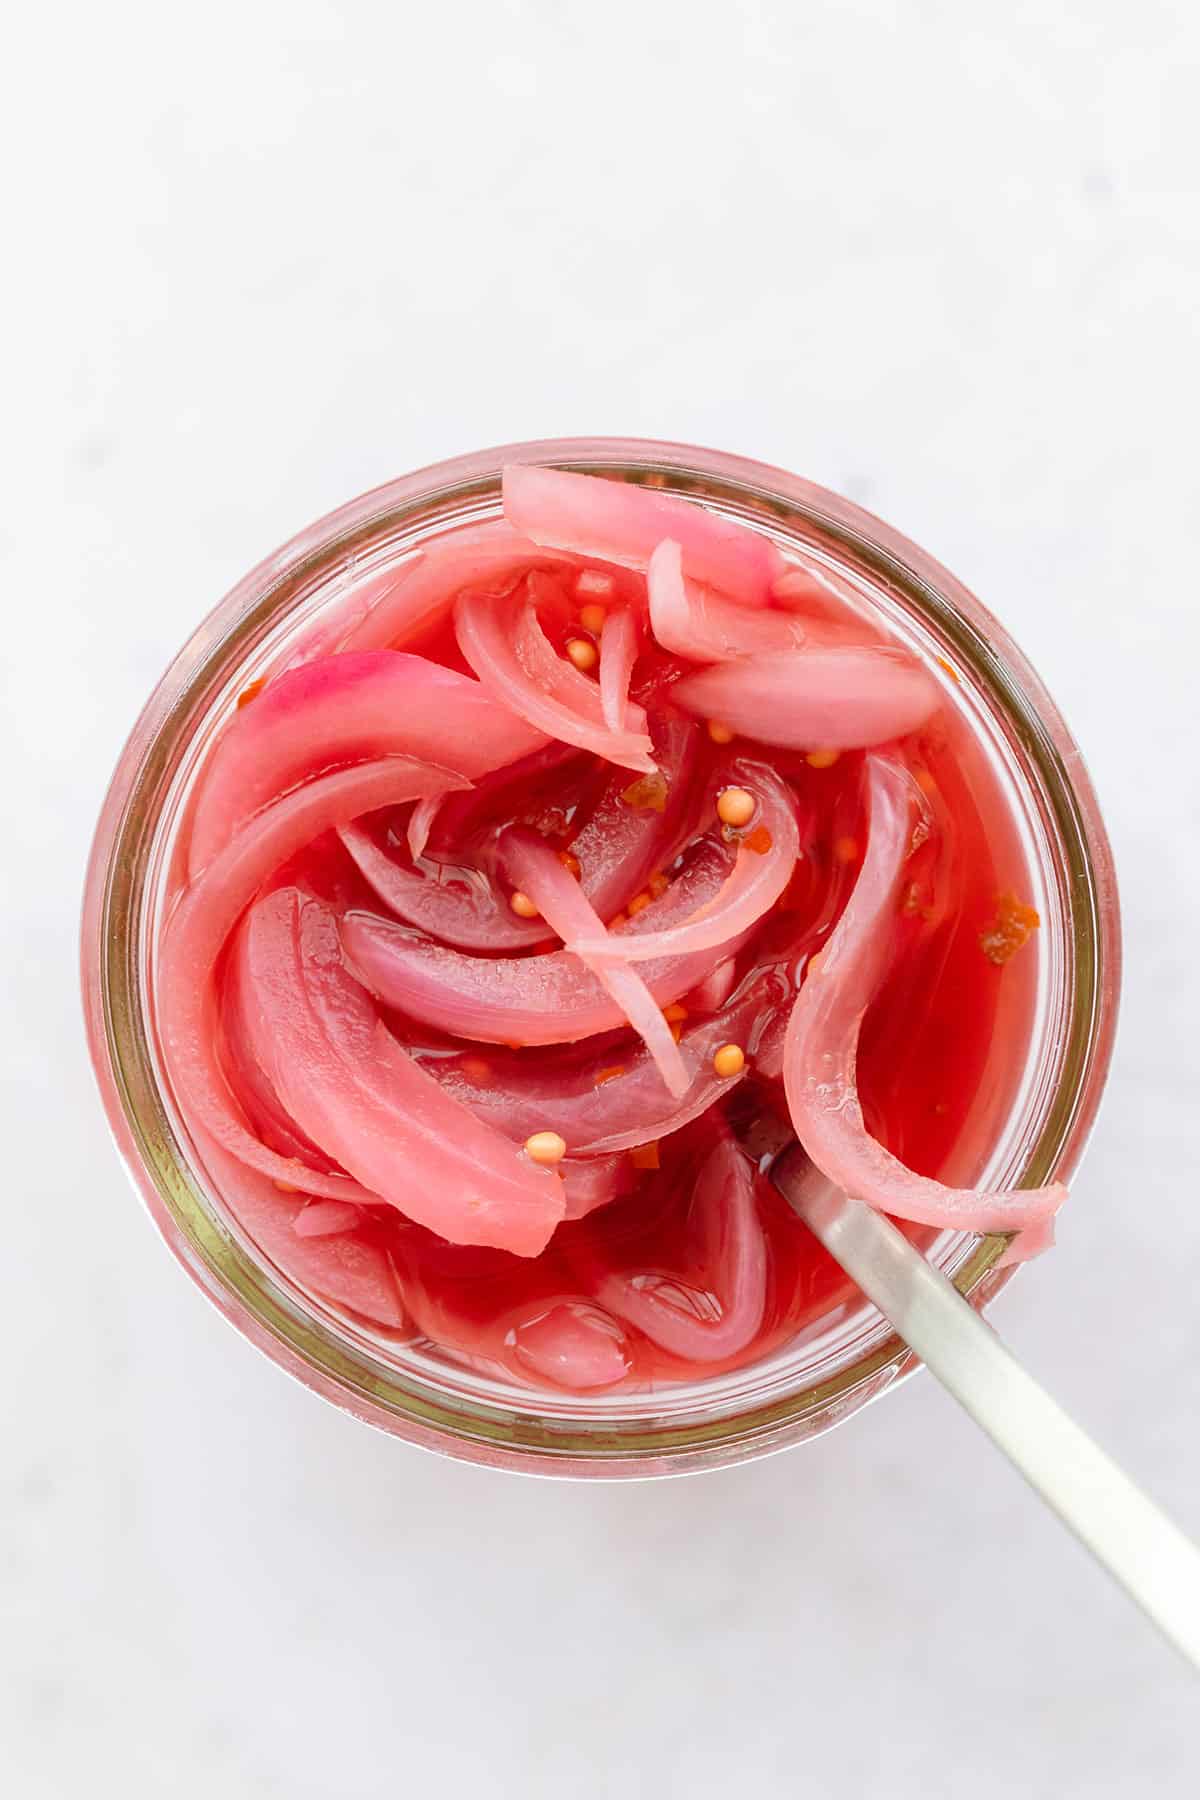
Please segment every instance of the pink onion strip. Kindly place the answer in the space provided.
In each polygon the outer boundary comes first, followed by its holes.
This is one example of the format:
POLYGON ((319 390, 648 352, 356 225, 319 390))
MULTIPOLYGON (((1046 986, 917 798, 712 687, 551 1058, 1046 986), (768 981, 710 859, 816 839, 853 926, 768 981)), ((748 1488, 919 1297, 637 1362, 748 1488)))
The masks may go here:
POLYGON ((250 1041, 286 1107, 306 1134, 382 1200, 452 1243, 498 1247, 520 1256, 538 1255, 565 1214, 562 1182, 441 1088, 387 1031, 365 991, 344 968, 334 914, 319 901, 286 887, 255 903, 244 937, 248 989, 256 996, 250 1041))
POLYGON ((603 719, 610 731, 619 732, 629 728, 629 686, 638 651, 637 624, 630 609, 622 608, 608 613, 601 631, 600 646, 599 686, 603 719))
MULTIPOLYGON (((501 848, 502 862, 515 887, 526 893, 555 932, 566 941, 584 934, 603 945, 609 935, 576 881, 543 839, 521 827, 506 832, 501 848)), ((646 1044, 669 1091, 678 1098, 687 1091, 691 1081, 664 1015, 642 978, 629 969, 585 953, 581 957, 646 1044)))
POLYGON ((641 773, 654 772, 649 736, 641 729, 612 732, 603 722, 597 686, 557 655, 541 630, 534 608, 527 603, 498 602, 490 596, 469 592, 461 595, 456 607, 456 630, 462 655, 493 698, 539 731, 641 773))
POLYGON ((904 736, 924 723, 940 702, 936 683, 902 651, 870 647, 810 650, 755 657, 705 668, 680 680, 672 688, 672 698, 687 711, 701 717, 721 720, 742 736, 784 748, 845 750, 870 747, 904 736))
POLYGON ((163 1043, 168 1070, 182 1103, 222 1146, 252 1168, 312 1195, 368 1202, 376 1198, 349 1178, 317 1174, 302 1162, 272 1153, 241 1125, 218 1063, 214 1043, 211 971, 239 915, 278 868, 321 833, 349 822, 359 814, 466 784, 455 773, 402 758, 389 758, 340 771, 309 783, 259 813, 210 864, 181 897, 163 935, 156 980, 163 1043))
POLYGON ((657 546, 650 560, 647 574, 650 620, 654 637, 664 650, 690 660, 707 663, 736 660, 752 654, 771 654, 799 649, 807 638, 804 626, 791 615, 765 608, 757 610, 723 599, 684 578, 682 549, 678 542, 668 539, 657 546))
POLYGON ((278 677, 229 721, 202 776, 191 827, 188 870, 195 876, 257 810, 309 779, 339 765, 395 755, 433 764, 474 779, 542 747, 546 740, 467 676, 420 657, 387 651, 328 657, 278 677))
POLYGON ((762 1325, 767 1291, 767 1245, 757 1210, 753 1168, 731 1140, 724 1140, 710 1154, 696 1182, 692 1205, 701 1236, 701 1262, 707 1287, 701 1290, 671 1274, 610 1272, 601 1277, 594 1292, 601 1303, 668 1352, 692 1362, 714 1362, 736 1354, 752 1342, 762 1325))
POLYGON ((1041 1225, 1060 1208, 1067 1193, 1059 1184, 1037 1189, 1000 1192, 954 1189, 912 1172, 866 1132, 856 1082, 857 1049, 862 1020, 886 965, 898 884, 911 841, 910 778, 887 758, 868 758, 869 837, 861 872, 845 909, 819 960, 810 966, 789 1023, 784 1050, 784 1079, 793 1125, 813 1164, 838 1187, 882 1211, 917 1223, 983 1233, 1010 1231, 1041 1225))
POLYGON ((752 605, 766 605, 772 581, 786 570, 783 558, 768 538, 725 519, 690 500, 677 499, 637 485, 528 465, 508 465, 503 472, 503 504, 506 517, 515 529, 544 545, 644 571, 657 544, 668 537, 680 542, 688 574, 752 605))
MULTIPOLYGON (((354 972, 384 1004, 447 1033, 485 1043, 535 1045, 575 1043, 592 1035, 622 1029, 626 1021, 623 1013, 590 970, 565 949, 529 957, 501 958, 465 955, 370 913, 350 912, 342 921, 342 942, 354 972)), ((720 887, 732 860, 725 846, 706 842, 666 892, 618 930, 632 933, 667 925, 691 912, 720 887)), ((642 977, 660 1007, 676 1000, 711 971, 720 954, 709 952, 643 966, 642 977)))
POLYGON ((754 794, 759 804, 748 837, 761 827, 770 835, 770 848, 758 851, 740 841, 733 871, 721 890, 680 923, 664 931, 640 934, 567 939, 567 947, 596 966, 618 960, 626 964, 720 948, 755 925, 774 906, 786 888, 801 849, 794 802, 785 782, 771 769, 758 763, 734 762, 721 786, 737 785, 754 794))

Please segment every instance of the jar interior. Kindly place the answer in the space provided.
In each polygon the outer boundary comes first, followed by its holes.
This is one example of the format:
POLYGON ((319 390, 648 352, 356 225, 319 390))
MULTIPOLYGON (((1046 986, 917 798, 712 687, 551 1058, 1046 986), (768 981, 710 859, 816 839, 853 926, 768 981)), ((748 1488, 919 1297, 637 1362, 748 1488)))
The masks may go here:
MULTIPOLYGON (((861 1296, 839 1306, 760 1361, 721 1375, 638 1391, 590 1395, 532 1388, 468 1366, 424 1339, 399 1340, 339 1311, 269 1266, 225 1207, 175 1106, 162 1064, 155 1017, 155 956, 190 794, 203 761, 244 686, 275 668, 315 624, 364 584, 400 566, 433 536, 499 515, 498 473, 489 471, 396 501, 385 490, 338 531, 315 529, 243 584, 241 605, 219 609, 182 654, 180 683, 161 689, 149 744, 119 827, 108 883, 103 941, 108 1045, 125 1115, 178 1237, 177 1250, 209 1291, 326 1379, 352 1407, 357 1396, 377 1419, 426 1425, 470 1456, 472 1443, 612 1463, 651 1456, 667 1467, 694 1454, 717 1462, 756 1444, 821 1428, 886 1386, 908 1365, 890 1327, 861 1296)), ((1054 1172, 1072 1132, 1096 1044, 1098 928, 1086 833, 1059 752, 992 634, 890 550, 831 510, 790 500, 764 486, 663 460, 576 458, 555 461, 696 499, 772 535, 781 547, 823 567, 851 600, 946 676, 945 698, 976 746, 979 777, 1001 801, 989 808, 1005 870, 1015 869, 1043 924, 1005 982, 993 1050, 946 1176, 964 1185, 1036 1185, 1054 1172)), ((994 1268, 1006 1241, 943 1231, 926 1252, 973 1299, 989 1294, 1008 1276, 994 1268)))

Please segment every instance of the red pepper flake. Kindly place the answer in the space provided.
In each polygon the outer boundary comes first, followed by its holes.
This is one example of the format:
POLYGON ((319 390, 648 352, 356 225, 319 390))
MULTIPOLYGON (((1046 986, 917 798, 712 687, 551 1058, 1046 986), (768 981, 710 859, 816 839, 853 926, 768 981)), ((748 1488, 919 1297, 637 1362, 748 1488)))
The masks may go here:
POLYGON ((852 836, 841 836, 834 841, 833 852, 836 861, 843 864, 849 864, 857 861, 860 854, 859 842, 852 836))
POLYGON ((626 1071, 626 1065, 613 1065, 602 1069, 596 1075, 594 1085, 598 1087, 624 1075, 626 1071))
POLYGON ((635 1168, 642 1170, 657 1170, 660 1166, 658 1141, 654 1141, 630 1150, 630 1161, 635 1168))
POLYGON ((914 772, 914 777, 919 788, 927 796, 931 797, 937 794, 937 784, 934 777, 926 767, 919 767, 914 772))
POLYGON ((266 677, 261 677, 247 685, 238 695, 236 705, 239 710, 253 701, 262 691, 266 683, 266 677))
POLYGON ((660 770, 641 777, 624 790, 621 797, 625 804, 635 809, 664 813, 669 789, 668 781, 660 770))
POLYGON ((525 1047, 521 1041, 517 1040, 505 1040, 506 1046, 509 1050, 518 1051, 525 1047))
POLYGON ((1013 891, 1009 890, 998 897, 995 921, 979 936, 980 947, 987 959, 999 966, 1005 965, 1028 940, 1032 932, 1040 926, 1040 917, 1035 909, 1019 900, 1013 891))
POLYGON ((959 675, 952 665, 945 658, 939 657, 936 660, 938 664, 949 677, 957 684, 961 684, 959 675))
POLYGON ((578 858, 568 850, 559 850, 558 859, 562 865, 574 878, 579 879, 581 875, 581 865, 578 858))
POLYGON ((461 1073, 477 1085, 491 1085, 494 1078, 491 1065, 482 1058, 471 1056, 464 1059, 461 1065, 461 1073))
POLYGON ((765 825, 760 825, 742 837, 740 841, 743 847, 757 854, 766 854, 771 850, 773 843, 772 837, 765 825))
POLYGON ((629 917, 634 917, 652 903, 652 896, 646 892, 641 892, 633 897, 628 903, 627 909, 629 917))
POLYGON ((650 875, 647 885, 652 896, 656 898, 666 892, 670 884, 667 876, 659 870, 650 875))

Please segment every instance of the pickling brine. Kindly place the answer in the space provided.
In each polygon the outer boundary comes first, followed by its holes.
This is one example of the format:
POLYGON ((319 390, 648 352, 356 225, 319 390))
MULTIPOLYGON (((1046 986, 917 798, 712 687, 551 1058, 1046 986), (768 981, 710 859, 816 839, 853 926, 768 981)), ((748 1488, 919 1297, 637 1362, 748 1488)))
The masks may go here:
POLYGON ((504 474, 504 520, 448 532, 418 557, 344 598, 276 668, 246 689, 211 751, 191 800, 155 968, 165 1065, 181 1114, 229 1209, 263 1257, 303 1289, 380 1331, 510 1380, 580 1392, 689 1379, 754 1360, 845 1304, 850 1286, 759 1172, 755 1136, 765 1117, 791 1125, 818 1171, 914 1231, 1010 1232, 1013 1258, 1047 1246, 1062 1188, 991 1192, 958 1182, 976 1152, 981 1109, 1018 1061, 1030 1003, 1019 952, 1038 923, 1022 853, 946 668, 920 663, 834 577, 696 504, 632 485, 519 464, 504 474))

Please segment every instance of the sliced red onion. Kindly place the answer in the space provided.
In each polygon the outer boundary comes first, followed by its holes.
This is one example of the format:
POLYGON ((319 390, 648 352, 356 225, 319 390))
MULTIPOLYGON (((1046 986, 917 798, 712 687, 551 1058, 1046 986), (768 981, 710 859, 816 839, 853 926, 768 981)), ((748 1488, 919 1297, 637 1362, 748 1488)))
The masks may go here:
POLYGON ((280 889, 254 905, 244 938, 249 985, 256 999, 250 1034, 255 1053, 298 1126, 379 1198, 452 1243, 490 1245, 525 1257, 538 1255, 565 1213, 563 1187, 557 1175, 536 1165, 514 1144, 459 1103, 407 1054, 381 1023, 369 998, 343 966, 335 916, 327 907, 295 889, 280 889))
POLYGON ((719 786, 740 786, 757 798, 758 808, 744 839, 739 841, 734 870, 719 892, 699 906, 693 914, 667 930, 640 934, 567 939, 567 946, 597 968, 618 959, 628 964, 719 948, 744 935, 776 904, 790 880, 800 849, 795 802, 788 785, 767 765, 738 760, 724 767, 719 786), (766 833, 765 846, 757 834, 766 833))
POLYGON ((594 1292, 603 1305, 673 1355, 698 1363, 718 1361, 737 1354, 753 1341, 763 1323, 767 1286, 767 1246, 756 1203, 754 1170, 732 1140, 723 1140, 709 1154, 696 1183, 692 1206, 699 1237, 699 1261, 704 1287, 655 1270, 636 1274, 612 1269, 600 1278, 594 1292))
POLYGON ((874 746, 904 736, 924 723, 940 702, 936 683, 902 651, 872 647, 810 650, 752 658, 707 668, 682 678, 672 688, 672 698, 686 710, 700 717, 720 720, 742 736, 785 748, 842 750, 874 746))
POLYGON ((553 939, 545 921, 519 918, 485 873, 466 867, 431 874, 404 867, 377 842, 370 829, 356 822, 340 830, 341 841, 367 883, 394 915, 443 943, 463 949, 496 953, 524 949, 553 939))
POLYGON ((566 1202, 565 1220, 578 1220, 627 1193, 633 1185, 634 1171, 626 1155, 609 1155, 586 1158, 566 1158, 559 1166, 566 1202))
POLYGON ((404 1300, 416 1325, 433 1343, 479 1369, 527 1382, 547 1382, 572 1392, 615 1386, 628 1375, 632 1362, 623 1328, 593 1301, 579 1294, 576 1280, 549 1251, 534 1265, 523 1266, 520 1292, 515 1291, 508 1270, 483 1256, 462 1252, 448 1257, 439 1245, 427 1256, 415 1244, 398 1271, 404 1300))
POLYGON ((335 1236, 311 1237, 297 1230, 297 1222, 310 1207, 305 1196, 282 1191, 272 1178, 248 1167, 201 1129, 196 1133, 200 1153, 224 1205, 270 1263, 295 1284, 392 1331, 403 1327, 406 1321, 393 1265, 386 1249, 361 1227, 335 1236))
POLYGON ((313 1200, 297 1214, 292 1223, 292 1229, 298 1236, 309 1238, 337 1236, 356 1228, 362 1220, 361 1210, 356 1206, 337 1200, 313 1200))
POLYGON ((602 714, 609 731, 618 732, 631 728, 629 700, 630 682, 638 651, 638 629, 633 613, 629 608, 621 608, 608 613, 601 631, 600 647, 599 686, 602 714))
POLYGON ((437 765, 473 779, 540 748, 546 740, 468 677, 420 657, 388 651, 328 657, 278 677, 229 721, 203 774, 191 826, 189 871, 198 874, 258 809, 307 780, 335 766, 394 754, 437 765))
POLYGON ((582 889, 601 918, 607 919, 643 888, 653 873, 664 870, 679 852, 694 828, 694 801, 691 784, 698 753, 697 727, 690 720, 662 714, 652 724, 652 750, 661 784, 661 808, 632 802, 626 798, 632 784, 620 775, 608 785, 575 834, 570 848, 580 863, 582 889))
POLYGON ((365 600, 347 622, 340 645, 344 652, 403 647, 416 642, 448 619, 456 596, 464 587, 483 584, 496 591, 517 582, 531 567, 547 564, 546 551, 514 531, 504 520, 495 520, 476 527, 460 529, 427 546, 420 557, 390 575, 375 576, 365 600))
POLYGON ((410 855, 415 861, 421 858, 428 843, 432 828, 444 796, 438 795, 417 802, 412 811, 406 837, 410 855))
POLYGON ((1067 1192, 1061 1185, 1003 1192, 952 1189, 911 1171, 866 1132, 856 1082, 856 1058, 861 1022, 887 964, 899 878, 910 847, 912 830, 911 781, 897 763, 873 756, 867 760, 869 833, 866 854, 851 897, 821 956, 809 969, 791 1016, 784 1050, 784 1079, 793 1125, 811 1160, 836 1186, 882 1211, 919 1223, 978 1232, 1011 1231, 1041 1225, 1061 1207, 1067 1192))
MULTIPOLYGON (((572 1042, 624 1026, 624 1015, 591 972, 567 951, 513 959, 473 957, 431 942, 408 929, 371 915, 350 912, 342 922, 342 942, 355 973, 384 1004, 450 1034, 484 1042, 535 1045, 572 1042)), ((618 929, 633 932, 671 923, 716 892, 727 872, 731 856, 724 846, 705 844, 687 871, 658 899, 618 929)), ((646 965, 641 974, 659 1006, 669 1004, 709 973, 722 954, 706 952, 646 965)))
MULTIPOLYGON (((525 892, 555 932, 565 941, 583 934, 604 946, 608 939, 606 929, 575 880, 544 841, 519 826, 506 833, 501 844, 501 861, 515 888, 525 892)), ((577 952, 648 1048, 669 1091, 678 1097, 686 1091, 690 1081, 667 1021, 641 976, 619 963, 577 952)))
POLYGON ((668 1095, 646 1048, 612 1046, 548 1066, 545 1060, 499 1049, 430 1059, 425 1066, 461 1102, 510 1137, 521 1140, 540 1128, 561 1134, 572 1155, 598 1156, 622 1152, 668 1136, 691 1122, 738 1085, 756 1062, 758 1047, 773 1020, 792 1001, 791 983, 777 970, 755 977, 715 1016, 683 1027, 678 1048, 690 1082, 680 1099, 668 1095), (747 1068, 736 1076, 719 1077, 712 1061, 717 1050, 731 1041, 747 1051, 747 1068))
POLYGON ((684 577, 682 548, 670 538, 657 546, 650 560, 647 577, 651 629, 662 649, 693 661, 708 663, 736 660, 752 654, 769 654, 796 650, 804 644, 807 633, 799 620, 787 613, 767 608, 753 609, 719 597, 684 577))
POLYGON ((468 592, 461 595, 455 609, 459 649, 485 688, 501 704, 537 730, 639 772, 653 772, 649 738, 641 727, 614 732, 604 723, 597 686, 555 653, 540 626, 534 607, 526 600, 497 599, 487 594, 468 592))
POLYGON ((163 934, 156 975, 157 999, 166 1065, 182 1106, 229 1152, 264 1174, 315 1195, 357 1201, 375 1198, 347 1177, 315 1174, 305 1163, 270 1152, 240 1121, 217 1059, 210 976, 220 952, 242 911, 281 865, 324 831, 335 829, 364 812, 400 804, 461 785, 462 777, 399 757, 356 766, 310 782, 256 815, 181 896, 163 934))
POLYGON ((752 605, 766 605, 772 580, 785 570, 783 558, 768 538, 726 519, 693 502, 656 493, 643 486, 528 465, 508 465, 503 472, 504 514, 514 528, 540 544, 644 571, 657 544, 667 537, 680 542, 688 574, 752 605))

